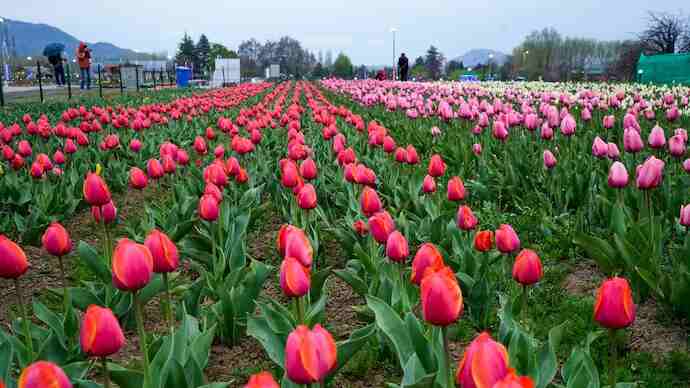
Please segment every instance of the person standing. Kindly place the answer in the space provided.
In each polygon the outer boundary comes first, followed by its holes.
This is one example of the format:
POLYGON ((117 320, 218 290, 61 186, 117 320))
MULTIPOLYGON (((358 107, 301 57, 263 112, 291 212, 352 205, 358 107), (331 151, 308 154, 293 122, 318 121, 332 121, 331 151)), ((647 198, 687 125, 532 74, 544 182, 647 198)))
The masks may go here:
POLYGON ((63 63, 64 60, 61 51, 55 55, 48 56, 49 63, 53 66, 54 78, 57 86, 65 86, 65 73, 63 63))
POLYGON ((398 61, 399 79, 402 81, 408 81, 409 61, 407 57, 406 57, 405 53, 402 53, 398 61))
POLYGON ((90 90, 91 76, 90 72, 91 56, 91 51, 88 47, 85 42, 81 42, 77 50, 77 56, 78 62, 80 69, 80 89, 86 89, 90 90))

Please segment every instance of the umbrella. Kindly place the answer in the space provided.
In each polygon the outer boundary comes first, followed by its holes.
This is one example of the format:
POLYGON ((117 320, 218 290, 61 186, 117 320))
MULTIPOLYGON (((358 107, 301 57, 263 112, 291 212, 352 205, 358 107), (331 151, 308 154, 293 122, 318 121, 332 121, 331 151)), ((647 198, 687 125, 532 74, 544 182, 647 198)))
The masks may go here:
POLYGON ((44 56, 57 56, 61 54, 64 50, 65 48, 64 44, 58 43, 51 43, 44 48, 43 53, 44 56))

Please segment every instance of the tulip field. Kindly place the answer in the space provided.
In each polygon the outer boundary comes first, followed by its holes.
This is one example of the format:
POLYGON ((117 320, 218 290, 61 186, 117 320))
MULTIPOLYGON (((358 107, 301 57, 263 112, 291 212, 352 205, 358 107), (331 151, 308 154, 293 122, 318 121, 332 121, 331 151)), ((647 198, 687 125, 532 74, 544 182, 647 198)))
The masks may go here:
POLYGON ((687 151, 690 111, 688 87, 595 83, 432 83, 329 79, 249 84, 210 90, 168 90, 75 104, 23 104, 0 111, 0 279, 4 300, 0 310, 0 387, 23 388, 203 388, 351 387, 510 388, 689 387, 690 379, 690 155, 687 151))

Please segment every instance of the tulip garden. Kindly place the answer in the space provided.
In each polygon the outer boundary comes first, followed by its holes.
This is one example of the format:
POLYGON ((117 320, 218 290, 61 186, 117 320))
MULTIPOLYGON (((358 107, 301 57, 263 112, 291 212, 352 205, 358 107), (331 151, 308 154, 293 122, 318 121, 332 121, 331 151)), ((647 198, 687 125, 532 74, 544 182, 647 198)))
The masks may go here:
POLYGON ((690 157, 687 151, 690 88, 627 84, 483 83, 427 83, 330 79, 319 81, 246 84, 215 90, 169 90, 109 100, 85 100, 78 104, 18 105, 0 112, 0 275, 4 302, 0 309, 0 387, 37 388, 99 387, 146 388, 407 387, 511 388, 686 387, 690 385, 690 157))

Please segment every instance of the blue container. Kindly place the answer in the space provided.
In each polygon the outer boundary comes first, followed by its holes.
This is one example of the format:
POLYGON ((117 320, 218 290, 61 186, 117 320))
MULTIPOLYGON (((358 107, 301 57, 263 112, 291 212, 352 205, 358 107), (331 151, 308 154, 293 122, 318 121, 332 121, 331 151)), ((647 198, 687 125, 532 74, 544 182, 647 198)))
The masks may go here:
POLYGON ((192 73, 191 68, 185 67, 177 67, 176 70, 176 82, 178 87, 188 87, 189 85, 189 81, 190 81, 192 77, 192 73))

